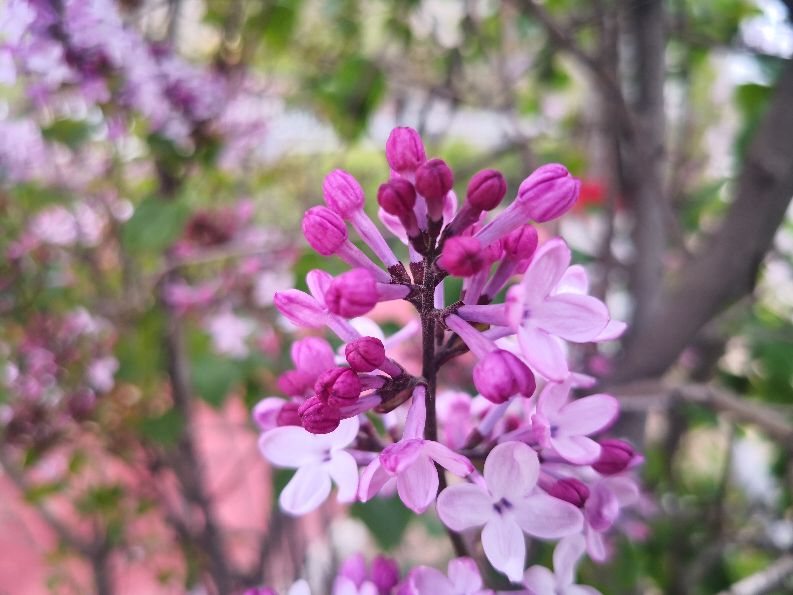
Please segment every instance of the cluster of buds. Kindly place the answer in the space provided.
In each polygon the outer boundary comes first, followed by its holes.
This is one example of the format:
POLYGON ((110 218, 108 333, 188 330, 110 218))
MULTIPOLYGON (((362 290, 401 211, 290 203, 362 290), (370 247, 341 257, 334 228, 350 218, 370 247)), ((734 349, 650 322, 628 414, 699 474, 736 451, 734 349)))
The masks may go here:
MULTIPOLYGON (((585 551, 597 562, 608 558, 607 534, 639 499, 639 489, 630 472, 642 459, 626 441, 597 438, 609 429, 620 413, 617 399, 602 393, 574 399, 571 392, 593 387, 596 379, 569 369, 568 352, 572 344, 609 341, 621 335, 626 325, 611 318, 603 301, 588 295, 588 277, 581 265, 571 265, 571 251, 560 237, 540 242, 536 224, 552 220, 573 207, 581 184, 560 164, 543 165, 521 183, 514 201, 499 211, 509 186, 503 174, 490 169, 477 172, 468 183, 464 201, 458 206, 452 169, 441 159, 428 159, 420 136, 411 128, 396 128, 385 145, 392 176, 377 191, 380 221, 407 247, 408 265, 400 261, 365 209, 364 191, 352 175, 339 169, 327 175, 323 187, 325 205, 307 210, 301 227, 308 242, 321 256, 336 256, 353 268, 336 277, 317 269, 307 274, 308 293, 293 289, 277 293, 274 304, 287 319, 299 327, 331 330, 343 344, 336 352, 326 340, 314 336, 295 342, 292 355, 296 367, 280 377, 279 386, 289 398, 269 397, 257 405, 253 415, 263 431, 259 449, 273 465, 299 469, 279 497, 281 507, 290 514, 302 514, 317 507, 337 484, 339 502, 365 501, 395 491, 405 505, 419 515, 434 505, 441 520, 452 533, 482 528, 483 554, 514 583, 536 590, 543 583, 561 591, 572 585, 574 566, 585 551), (389 356, 407 333, 385 338, 373 321, 364 318, 378 303, 402 299, 415 306, 421 336, 422 374, 414 375, 389 356), (476 396, 437 390, 439 369, 467 351, 475 357, 471 380, 476 396), (525 570, 525 536, 558 540, 566 562, 554 572, 537 566, 525 570), (461 295, 447 304, 444 285, 448 276, 463 277, 461 295), (464 479, 444 489, 446 472, 464 479), (358 234, 364 248, 352 242, 348 225, 358 234), (363 336, 359 329, 378 329, 363 336)), ((430 569, 410 575, 408 593, 430 593, 423 585, 440 584, 440 572, 430 569)))

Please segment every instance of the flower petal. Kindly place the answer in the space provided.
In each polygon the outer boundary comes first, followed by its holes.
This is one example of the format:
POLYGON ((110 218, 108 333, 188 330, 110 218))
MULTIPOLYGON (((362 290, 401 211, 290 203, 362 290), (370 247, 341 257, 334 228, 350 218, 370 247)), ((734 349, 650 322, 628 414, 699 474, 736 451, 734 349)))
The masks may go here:
POLYGON ((525 273, 521 286, 526 304, 532 306, 548 296, 560 281, 570 262, 571 254, 569 249, 561 238, 555 238, 546 242, 537 249, 525 273))
POLYGON ((541 538, 554 539, 566 536, 580 531, 583 526, 583 516, 579 509, 572 504, 552 497, 542 492, 538 492, 520 501, 513 503, 513 510, 516 521, 524 531, 530 535, 541 538))
POLYGON ((576 565, 580 559, 586 548, 584 536, 577 534, 562 539, 557 545, 553 554, 554 571, 560 586, 568 586, 574 583, 576 565))
POLYGON ((376 457, 364 470, 360 478, 358 489, 358 497, 360 501, 365 502, 369 501, 375 495, 380 492, 383 487, 393 476, 382 467, 379 457, 376 457))
POLYGON ((381 463, 386 470, 393 474, 400 473, 415 462, 418 457, 421 456, 424 448, 424 439, 403 439, 396 443, 387 446, 380 455, 380 459, 381 463))
POLYGON ((280 494, 279 501, 282 510, 291 515, 303 515, 319 507, 327 498, 331 489, 331 480, 325 465, 321 463, 301 466, 280 494))
POLYGON ((585 436, 574 436, 557 436, 550 439, 551 444, 554 449, 561 457, 570 462, 575 464, 582 465, 592 464, 596 462, 600 455, 601 451, 600 445, 592 439, 585 436))
POLYGON ((513 582, 519 582, 523 576, 526 548, 523 534, 517 523, 511 517, 494 514, 486 524, 482 532, 481 541, 486 556, 494 568, 502 572, 513 582))
POLYGON ((556 577, 548 568, 537 565, 533 565, 524 573, 523 585, 529 589, 529 595, 544 595, 556 593, 556 577))
POLYGON ((558 338, 550 335, 544 331, 525 324, 518 329, 518 340, 524 357, 527 363, 544 377, 555 382, 560 382, 566 379, 569 373, 565 352, 558 338))
POLYGON ((445 488, 438 497, 437 506, 437 512, 444 525, 455 531, 461 531, 469 528, 483 526, 494 513, 492 498, 479 486, 468 483, 462 483, 445 488))
POLYGON ((454 593, 473 593, 477 592, 482 588, 483 582, 475 562, 471 557, 460 557, 450 561, 448 565, 448 577, 454 587, 454 593))
POLYGON ((603 482, 598 482, 590 492, 590 495, 586 502, 584 510, 586 520, 590 527, 598 532, 604 532, 611 528, 619 515, 620 509, 619 502, 616 496, 603 482))
POLYGON ((321 304, 325 307, 325 294, 333 280, 333 276, 326 272, 320 269, 313 269, 306 274, 306 283, 312 296, 321 304))
POLYGON ((519 499, 527 495, 535 487, 539 474, 539 461, 537 455, 532 448, 522 442, 510 441, 498 445, 490 453, 485 461, 484 470, 485 481, 494 501, 498 501, 505 497, 511 501, 519 499))
POLYGON ((311 434, 301 427, 295 426, 281 426, 265 432, 260 436, 258 443, 261 454, 272 464, 280 467, 297 468, 309 463, 321 461, 326 448, 317 435, 311 434))
POLYGON ((596 394, 569 402, 562 408, 557 419, 560 435, 589 435, 602 430, 610 425, 618 417, 620 406, 616 398, 606 394, 596 394))
POLYGON ((613 493, 621 507, 628 507, 635 503, 639 498, 640 494, 639 487, 633 478, 626 476, 613 476, 602 479, 601 483, 613 493))
POLYGON ((564 382, 549 382, 545 387, 538 397, 537 408, 538 413, 551 422, 556 422, 558 418, 559 413, 569 400, 570 383, 566 381, 564 382))
POLYGON ((323 326, 327 319, 327 315, 322 306, 316 299, 302 291, 295 289, 276 292, 274 299, 274 304, 281 314, 294 324, 302 327, 319 328, 323 326))
POLYGON ((606 549, 602 534, 588 527, 585 533, 587 552, 591 559, 596 562, 602 562, 606 560, 607 556, 606 549))
POLYGON ((568 267, 555 289, 553 293, 558 294, 570 293, 583 295, 588 293, 589 283, 587 272, 581 265, 573 265, 568 267))
POLYGON ((419 566, 412 570, 409 575, 408 582, 414 589, 409 592, 418 594, 449 595, 455 595, 455 591, 449 579, 436 569, 425 566, 419 566))
POLYGON ((337 429, 330 433, 317 436, 323 445, 333 450, 343 449, 348 446, 356 439, 360 425, 357 415, 352 417, 341 420, 340 424, 337 429))
POLYGON ((467 476, 475 469, 468 458, 453 451, 441 443, 433 441, 424 441, 424 452, 433 460, 452 473, 461 477, 467 476))
POLYGON ((330 476, 336 484, 338 488, 337 498, 339 502, 346 503, 354 501, 356 496, 358 485, 358 467, 356 462, 351 454, 342 450, 333 453, 327 467, 330 476))
POLYGON ((549 333, 570 341, 579 342, 593 341, 605 328, 609 321, 608 310, 603 302, 591 296, 567 293, 553 296, 536 305, 530 312, 530 318, 533 324, 549 333))
POLYGON ((624 322, 617 320, 610 319, 606 326, 604 328, 592 341, 597 342, 603 342, 613 340, 619 338, 625 331, 628 325, 624 322))
POLYGON ((439 482, 438 473, 431 459, 425 455, 421 455, 409 466, 397 475, 397 491, 402 502, 409 508, 418 514, 423 513, 436 498, 439 482))

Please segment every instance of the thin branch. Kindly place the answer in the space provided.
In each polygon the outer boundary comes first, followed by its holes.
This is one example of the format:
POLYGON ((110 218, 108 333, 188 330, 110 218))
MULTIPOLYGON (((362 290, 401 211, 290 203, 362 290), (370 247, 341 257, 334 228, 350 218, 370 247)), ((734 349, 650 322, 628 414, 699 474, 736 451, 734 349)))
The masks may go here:
POLYGON ((783 585, 787 579, 793 575, 793 554, 789 554, 782 557, 764 569, 736 583, 726 591, 722 591, 719 595, 759 595, 770 592, 771 590, 783 585))

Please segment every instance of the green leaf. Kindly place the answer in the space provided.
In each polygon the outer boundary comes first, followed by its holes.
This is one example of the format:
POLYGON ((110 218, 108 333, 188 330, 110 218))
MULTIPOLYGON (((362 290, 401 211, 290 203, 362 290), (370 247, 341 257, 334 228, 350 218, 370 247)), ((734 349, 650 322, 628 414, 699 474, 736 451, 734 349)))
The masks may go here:
POLYGON ((181 414, 175 410, 170 410, 158 416, 145 419, 140 423, 140 431, 144 438, 148 440, 159 444, 165 447, 170 447, 175 445, 179 439, 183 430, 184 420, 181 414))
POLYGON ((387 550, 397 546, 400 542, 409 522, 413 519, 413 514, 402 503, 398 498, 375 498, 366 503, 356 503, 350 509, 351 515, 363 521, 381 548, 387 550))
POLYGON ((191 362, 191 378, 194 389, 197 395, 212 406, 217 407, 221 406, 234 384, 242 379, 242 369, 235 361, 209 353, 204 353, 193 358, 191 362))
POLYGON ((47 127, 42 129, 42 133, 45 139, 52 141, 58 141, 72 148, 75 148, 86 141, 90 137, 91 131, 91 127, 88 122, 81 120, 62 119, 55 121, 47 127))
POLYGON ((165 200, 154 197, 150 197, 141 202, 130 219, 124 226, 122 234, 122 241, 126 251, 134 254, 137 252, 160 253, 174 241, 183 228, 189 214, 189 208, 183 201, 165 200))

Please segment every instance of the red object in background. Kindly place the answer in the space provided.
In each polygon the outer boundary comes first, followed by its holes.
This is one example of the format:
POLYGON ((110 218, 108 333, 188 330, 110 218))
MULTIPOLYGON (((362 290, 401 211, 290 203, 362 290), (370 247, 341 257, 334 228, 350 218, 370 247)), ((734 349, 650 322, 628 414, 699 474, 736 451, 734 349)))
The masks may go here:
MULTIPOLYGON (((572 209, 575 212, 580 213, 590 209, 596 209, 605 208, 607 201, 607 185, 602 181, 595 179, 582 179, 581 182, 579 197, 572 209)), ((623 203, 621 197, 617 195, 616 204, 616 209, 621 210, 623 203)))

